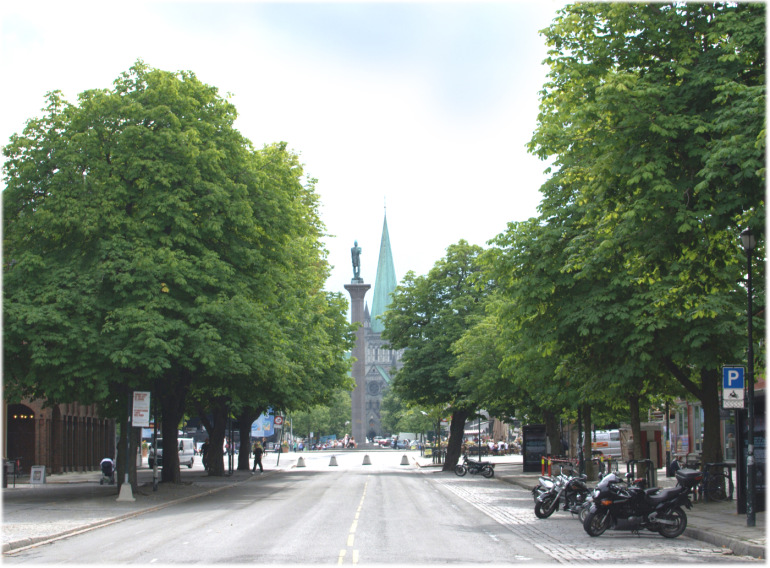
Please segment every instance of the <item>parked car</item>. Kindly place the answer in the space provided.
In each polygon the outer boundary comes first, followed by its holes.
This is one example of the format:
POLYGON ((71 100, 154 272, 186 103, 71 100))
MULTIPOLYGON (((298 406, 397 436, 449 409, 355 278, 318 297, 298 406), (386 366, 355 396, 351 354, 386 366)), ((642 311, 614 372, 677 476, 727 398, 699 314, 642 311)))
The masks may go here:
MULTIPOLYGON (((185 465, 189 468, 193 467, 195 451, 193 438, 178 438, 178 453, 180 466, 185 465)), ((148 464, 150 468, 154 467, 157 453, 158 468, 163 466, 163 439, 159 438, 155 446, 150 449, 148 456, 148 464)))
POLYGON ((621 447, 620 434, 619 430, 606 430, 604 431, 598 431, 591 434, 591 438, 592 454, 621 459, 621 447))

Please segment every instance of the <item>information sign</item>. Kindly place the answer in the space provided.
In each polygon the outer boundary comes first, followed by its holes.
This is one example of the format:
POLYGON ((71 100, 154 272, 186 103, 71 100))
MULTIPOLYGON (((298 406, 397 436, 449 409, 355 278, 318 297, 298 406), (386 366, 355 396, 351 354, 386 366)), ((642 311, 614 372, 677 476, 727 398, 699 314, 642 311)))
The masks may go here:
POLYGON ((745 367, 740 366, 725 366, 723 369, 723 408, 727 409, 744 408, 745 367))
POLYGON ((150 391, 133 391, 133 401, 132 424, 133 427, 141 427, 148 428, 150 425, 150 391))

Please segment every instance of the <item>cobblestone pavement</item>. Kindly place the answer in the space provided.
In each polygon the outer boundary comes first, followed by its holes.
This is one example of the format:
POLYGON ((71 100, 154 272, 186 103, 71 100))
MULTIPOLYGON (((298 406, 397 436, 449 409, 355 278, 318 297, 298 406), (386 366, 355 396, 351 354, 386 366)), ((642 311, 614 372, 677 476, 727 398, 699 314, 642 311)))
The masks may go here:
POLYGON ((484 513, 508 530, 535 546, 545 554, 559 562, 594 564, 639 562, 652 563, 697 562, 758 562, 754 557, 734 555, 731 550, 714 546, 685 537, 666 539, 657 534, 646 531, 636 534, 625 531, 611 531, 597 538, 588 537, 578 520, 568 512, 559 512, 547 519, 537 519, 534 514, 534 504, 530 491, 523 489, 513 489, 508 485, 479 477, 467 478, 453 477, 449 474, 439 474, 434 477, 437 484, 484 513))

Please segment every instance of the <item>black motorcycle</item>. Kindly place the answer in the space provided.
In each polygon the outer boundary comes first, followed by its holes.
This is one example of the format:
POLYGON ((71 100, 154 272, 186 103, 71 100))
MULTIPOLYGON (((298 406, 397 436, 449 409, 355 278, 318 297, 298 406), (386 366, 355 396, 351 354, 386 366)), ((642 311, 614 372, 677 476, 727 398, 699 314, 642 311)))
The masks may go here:
POLYGON ((454 470, 457 476, 463 476, 467 473, 476 474, 480 473, 486 478, 490 478, 494 476, 494 464, 490 462, 475 461, 468 458, 467 454, 463 455, 464 460, 462 464, 457 464, 454 470))
POLYGON ((580 515, 585 500, 590 495, 590 491, 586 484, 586 475, 575 476, 562 474, 550 480, 541 476, 540 483, 544 489, 535 497, 535 515, 539 518, 544 519, 549 517, 559 508, 559 504, 563 503, 563 510, 580 515))
POLYGON ((607 530, 627 530, 635 532, 645 529, 658 533, 667 538, 675 538, 683 533, 687 524, 687 517, 682 507, 692 508, 689 494, 702 477, 701 471, 682 469, 675 474, 678 482, 676 487, 661 490, 657 488, 646 489, 633 485, 629 486, 619 477, 613 473, 608 475, 599 482, 593 494, 593 503, 583 522, 584 530, 592 537, 599 536, 607 530))

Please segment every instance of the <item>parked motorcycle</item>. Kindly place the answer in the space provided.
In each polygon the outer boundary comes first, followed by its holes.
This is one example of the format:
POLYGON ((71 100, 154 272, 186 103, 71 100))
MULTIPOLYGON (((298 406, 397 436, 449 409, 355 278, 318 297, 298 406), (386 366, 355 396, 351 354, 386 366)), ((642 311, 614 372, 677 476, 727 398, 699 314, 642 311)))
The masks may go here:
POLYGON ((457 476, 463 476, 467 473, 476 474, 480 473, 486 478, 490 478, 494 476, 494 464, 490 462, 475 461, 468 458, 467 454, 463 454, 464 462, 456 465, 454 470, 457 476))
POLYGON ((607 529, 637 531, 645 529, 658 533, 667 538, 675 538, 683 533, 687 524, 687 517, 682 507, 692 508, 689 494, 702 477, 702 471, 683 469, 676 472, 677 487, 659 490, 658 488, 647 489, 634 485, 629 485, 612 472, 600 481, 593 494, 593 504, 583 523, 584 530, 593 537, 602 535, 607 529))
MULTIPOLYGON (((585 519, 593 504, 593 499, 594 491, 592 490, 580 506, 578 517, 581 524, 585 521, 585 519)), ((647 481, 643 478, 639 478, 632 480, 630 472, 626 474, 626 482, 630 485, 632 485, 641 489, 647 489, 647 481)), ((651 492, 658 492, 659 488, 654 488, 651 492)))
POLYGON ((563 502, 563 510, 579 515, 584 501, 591 493, 586 484, 586 475, 575 476, 562 473, 550 482, 551 487, 547 488, 550 480, 541 478, 541 482, 547 489, 537 496, 534 510, 537 517, 543 519, 548 518, 559 508, 559 504, 563 502))
POLYGON ((552 476, 540 476, 538 484, 531 490, 533 498, 536 504, 538 496, 545 492, 549 490, 553 487, 554 479, 552 476))

